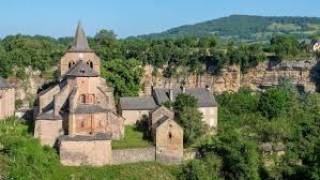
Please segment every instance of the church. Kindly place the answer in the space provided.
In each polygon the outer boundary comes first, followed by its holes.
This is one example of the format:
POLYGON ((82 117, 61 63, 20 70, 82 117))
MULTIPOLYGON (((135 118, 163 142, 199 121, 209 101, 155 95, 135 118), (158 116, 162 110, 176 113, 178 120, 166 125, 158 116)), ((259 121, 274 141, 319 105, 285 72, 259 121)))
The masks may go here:
POLYGON ((46 145, 53 146, 57 145, 58 139, 63 136, 74 137, 91 138, 96 136, 114 139, 119 139, 123 136, 124 130, 124 119, 116 113, 116 108, 113 93, 113 89, 107 85, 105 79, 100 76, 100 70, 101 60, 93 51, 89 46, 83 28, 79 22, 75 35, 75 38, 72 46, 64 55, 61 59, 59 66, 60 72, 60 81, 55 85, 39 93, 37 99, 37 106, 35 109, 35 122, 34 135, 40 140, 41 144, 46 145))

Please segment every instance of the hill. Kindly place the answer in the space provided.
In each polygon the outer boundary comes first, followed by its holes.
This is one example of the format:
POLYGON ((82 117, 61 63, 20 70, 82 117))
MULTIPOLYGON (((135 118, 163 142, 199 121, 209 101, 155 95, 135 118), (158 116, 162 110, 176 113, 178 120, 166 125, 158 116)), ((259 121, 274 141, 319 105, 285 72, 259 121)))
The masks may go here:
POLYGON ((200 37, 212 35, 216 35, 224 39, 231 39, 243 41, 263 41, 268 40, 275 34, 289 34, 294 36, 298 38, 305 38, 311 35, 320 35, 320 17, 285 17, 275 16, 267 17, 263 16, 241 15, 230 15, 232 16, 224 17, 199 23, 191 25, 186 25, 170 29, 160 33, 153 33, 153 34, 138 36, 141 38, 161 39, 164 38, 195 37, 200 37))

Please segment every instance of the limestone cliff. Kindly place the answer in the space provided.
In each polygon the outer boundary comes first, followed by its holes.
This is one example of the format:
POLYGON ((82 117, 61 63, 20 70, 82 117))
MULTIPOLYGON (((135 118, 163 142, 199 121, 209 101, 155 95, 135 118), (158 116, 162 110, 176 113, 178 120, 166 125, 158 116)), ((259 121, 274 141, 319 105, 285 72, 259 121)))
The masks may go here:
POLYGON ((220 75, 212 75, 206 73, 202 75, 190 75, 186 77, 178 77, 166 78, 162 76, 162 70, 158 70, 158 74, 152 73, 153 69, 151 66, 145 66, 145 74, 142 83, 144 88, 141 92, 141 95, 149 95, 151 92, 151 86, 161 88, 173 88, 181 86, 182 82, 188 87, 203 87, 212 89, 212 91, 218 94, 227 91, 238 91, 242 87, 246 87, 255 90, 271 86, 278 85, 282 78, 286 78, 291 80, 293 84, 304 88, 304 90, 312 92, 316 91, 316 85, 317 87, 316 78, 318 73, 317 69, 319 65, 315 59, 309 59, 311 60, 291 61, 284 61, 280 62, 274 61, 260 63, 256 67, 249 69, 247 73, 243 74, 240 71, 240 67, 236 65, 230 66, 222 69, 220 75))

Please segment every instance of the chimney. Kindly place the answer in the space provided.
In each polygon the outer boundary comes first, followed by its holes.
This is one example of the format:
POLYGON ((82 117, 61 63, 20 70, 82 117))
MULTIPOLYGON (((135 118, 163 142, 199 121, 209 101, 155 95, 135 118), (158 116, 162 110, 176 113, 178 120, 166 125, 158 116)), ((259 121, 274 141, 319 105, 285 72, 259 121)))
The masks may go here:
POLYGON ((172 101, 173 101, 173 89, 169 89, 169 100, 172 101))

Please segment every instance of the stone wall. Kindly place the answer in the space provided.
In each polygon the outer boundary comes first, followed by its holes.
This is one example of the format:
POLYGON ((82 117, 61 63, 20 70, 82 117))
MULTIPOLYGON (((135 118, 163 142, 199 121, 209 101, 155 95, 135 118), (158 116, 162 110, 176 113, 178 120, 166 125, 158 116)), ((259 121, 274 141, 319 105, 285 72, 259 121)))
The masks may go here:
POLYGON ((56 143, 59 136, 63 135, 63 127, 62 120, 36 120, 35 123, 34 134, 35 138, 38 138, 42 146, 43 145, 47 145, 53 147, 56 143))
POLYGON ((93 166, 101 166, 111 164, 112 160, 111 141, 112 140, 80 140, 69 138, 71 139, 65 140, 61 140, 59 146, 60 144, 60 160, 63 165, 72 166, 88 165, 93 166))
POLYGON ((121 113, 123 118, 125 119, 124 124, 127 125, 132 125, 136 124, 137 121, 141 119, 144 115, 149 116, 149 114, 150 110, 122 110, 122 112, 121 113))
POLYGON ((7 117, 12 116, 14 115, 15 107, 15 98, 14 93, 15 95, 15 89, 13 88, 9 88, 7 89, 0 89, 0 119, 3 119, 7 117))
POLYGON ((203 122, 204 120, 206 124, 211 128, 216 129, 218 125, 218 107, 199 107, 198 109, 203 115, 203 122))
POLYGON ((112 164, 120 164, 131 163, 149 161, 155 161, 155 150, 154 146, 149 148, 130 149, 126 149, 112 150, 112 164))

